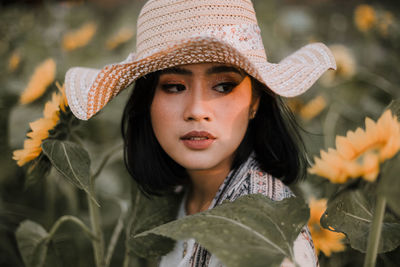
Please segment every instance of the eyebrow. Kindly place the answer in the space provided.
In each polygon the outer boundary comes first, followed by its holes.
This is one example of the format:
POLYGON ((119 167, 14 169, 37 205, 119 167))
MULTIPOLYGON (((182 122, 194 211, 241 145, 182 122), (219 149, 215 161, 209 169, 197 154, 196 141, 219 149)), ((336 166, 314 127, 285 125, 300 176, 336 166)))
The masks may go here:
MULTIPOLYGON (((242 76, 244 76, 244 73, 240 70, 239 69, 232 66, 227 66, 224 65, 220 66, 214 66, 206 70, 206 75, 216 74, 221 73, 232 72, 240 74, 242 76)), ((174 67, 166 69, 160 71, 160 75, 165 74, 178 74, 192 76, 193 72, 189 70, 179 67, 174 67)))

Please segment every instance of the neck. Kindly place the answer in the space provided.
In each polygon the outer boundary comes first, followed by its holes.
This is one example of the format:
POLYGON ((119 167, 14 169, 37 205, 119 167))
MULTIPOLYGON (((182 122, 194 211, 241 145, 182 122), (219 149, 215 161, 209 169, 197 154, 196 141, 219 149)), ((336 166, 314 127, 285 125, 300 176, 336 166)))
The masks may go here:
POLYGON ((220 186, 223 182, 229 173, 230 169, 230 164, 224 167, 210 170, 194 170, 188 171, 191 180, 191 184, 186 204, 186 212, 188 215, 207 210, 215 196, 220 186))

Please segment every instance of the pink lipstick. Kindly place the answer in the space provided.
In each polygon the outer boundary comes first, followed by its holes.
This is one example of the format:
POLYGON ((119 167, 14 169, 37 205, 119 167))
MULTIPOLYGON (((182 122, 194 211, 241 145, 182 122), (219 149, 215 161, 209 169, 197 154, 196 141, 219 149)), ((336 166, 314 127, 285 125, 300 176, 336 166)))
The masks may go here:
POLYGON ((191 131, 180 138, 184 144, 184 145, 190 149, 196 150, 200 150, 208 148, 214 141, 216 139, 213 135, 208 132, 204 131, 191 131))

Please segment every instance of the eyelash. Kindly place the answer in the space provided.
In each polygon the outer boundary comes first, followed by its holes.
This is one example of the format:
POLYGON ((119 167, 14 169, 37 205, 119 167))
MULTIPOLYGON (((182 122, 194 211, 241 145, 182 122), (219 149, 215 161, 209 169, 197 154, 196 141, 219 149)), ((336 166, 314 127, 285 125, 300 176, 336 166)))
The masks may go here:
MULTIPOLYGON (((166 91, 165 92, 173 94, 174 93, 178 93, 181 91, 185 90, 185 86, 181 84, 165 84, 161 85, 162 90, 166 91), (180 90, 173 91, 170 89, 175 87, 178 88, 180 87, 180 90)), ((231 82, 223 82, 225 83, 220 83, 215 86, 215 87, 222 86, 227 86, 230 88, 227 90, 222 91, 214 89, 215 90, 220 93, 222 94, 226 94, 230 93, 233 89, 233 88, 237 86, 237 83, 231 82)))

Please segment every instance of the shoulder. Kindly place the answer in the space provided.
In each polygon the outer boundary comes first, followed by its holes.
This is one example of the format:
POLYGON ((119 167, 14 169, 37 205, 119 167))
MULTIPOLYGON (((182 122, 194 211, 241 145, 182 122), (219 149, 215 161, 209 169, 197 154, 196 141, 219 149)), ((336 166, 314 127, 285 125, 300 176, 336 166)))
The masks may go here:
POLYGON ((249 194, 262 194, 274 201, 279 201, 294 196, 290 188, 281 181, 262 169, 261 168, 258 162, 252 154, 246 162, 242 164, 239 168, 232 172, 225 183, 222 187, 226 186, 226 190, 219 190, 224 192, 221 200, 228 199, 234 202, 238 197, 249 194))
POLYGON ((282 200, 282 199, 294 196, 294 195, 290 188, 277 178, 273 177, 273 176, 257 167, 258 168, 252 168, 249 170, 250 184, 250 194, 262 194, 270 198, 271 200, 278 201, 282 200))

